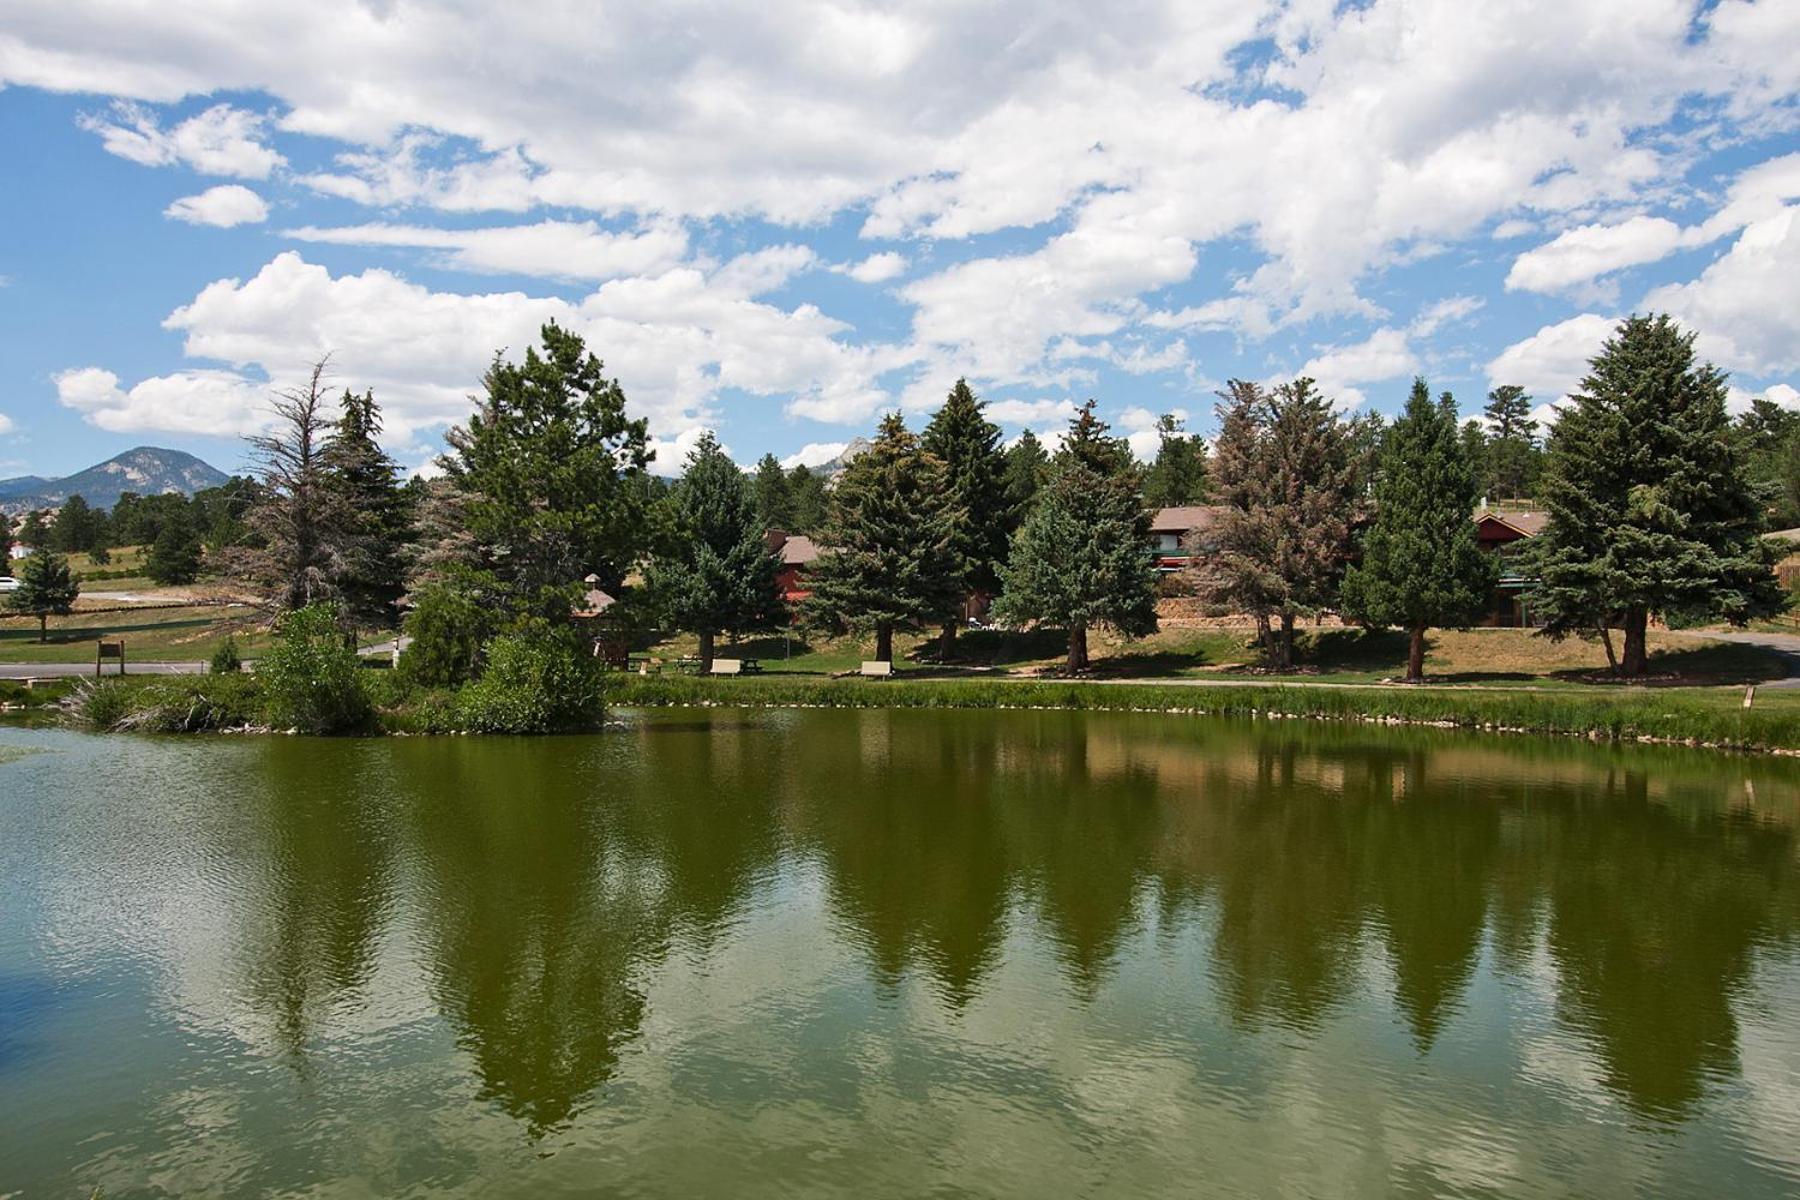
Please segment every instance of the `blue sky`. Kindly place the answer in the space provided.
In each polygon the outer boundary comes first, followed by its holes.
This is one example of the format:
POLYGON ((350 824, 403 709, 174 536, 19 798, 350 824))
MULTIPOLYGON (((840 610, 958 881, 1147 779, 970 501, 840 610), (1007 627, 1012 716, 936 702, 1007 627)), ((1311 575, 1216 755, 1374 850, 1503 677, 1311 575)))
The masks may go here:
POLYGON ((1420 0, 1136 3, 1085 7, 683 2, 574 12, 349 0, 244 5, 196 0, 162 11, 94 0, 15 0, 0 17, 0 230, 0 474, 64 474, 139 443, 180 446, 230 470, 266 416, 266 396, 328 351, 337 383, 374 390, 388 412, 391 450, 409 467, 429 461, 496 349, 518 353, 546 318, 580 330, 651 424, 664 470, 708 427, 738 456, 822 460, 896 406, 918 421, 965 374, 1007 430, 1052 430, 1087 395, 1147 453, 1155 414, 1175 410, 1205 433, 1223 380, 1313 374, 1342 405, 1394 412, 1417 372, 1473 407, 1494 383, 1524 384, 1550 417, 1617 316, 1649 307, 1677 314, 1747 397, 1800 403, 1800 4, 1745 0, 1420 0))

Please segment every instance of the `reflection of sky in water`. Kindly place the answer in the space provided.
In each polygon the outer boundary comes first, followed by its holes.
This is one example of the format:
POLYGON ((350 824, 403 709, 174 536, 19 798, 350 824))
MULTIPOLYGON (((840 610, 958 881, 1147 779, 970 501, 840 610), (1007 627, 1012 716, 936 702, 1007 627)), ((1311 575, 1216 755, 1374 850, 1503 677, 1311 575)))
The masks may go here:
POLYGON ((1388 1194, 1780 1193, 1800 1180, 1800 974, 1792 765, 1515 741, 1051 714, 787 713, 566 742, 142 742, 12 730, 0 738, 59 748, 0 769, 0 1017, 0 1189, 385 1194, 416 1188, 486 1195, 592 1191, 912 1194, 940 1185, 1007 1194, 1388 1194))

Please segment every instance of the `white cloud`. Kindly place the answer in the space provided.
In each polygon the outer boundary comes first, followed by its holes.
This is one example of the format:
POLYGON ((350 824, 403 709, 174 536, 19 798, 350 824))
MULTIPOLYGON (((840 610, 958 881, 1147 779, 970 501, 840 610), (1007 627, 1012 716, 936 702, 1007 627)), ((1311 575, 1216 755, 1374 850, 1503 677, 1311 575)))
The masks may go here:
POLYGON ((989 419, 998 423, 1013 424, 1024 426, 1040 426, 1048 423, 1067 420, 1076 414, 1076 406, 1073 401, 1065 398, 1028 400, 1018 399, 1005 399, 989 402, 985 410, 989 419))
POLYGON ((125 391, 114 373, 100 368, 88 367, 63 371, 54 377, 60 403, 82 415, 90 423, 109 432, 169 432, 193 435, 239 435, 257 432, 266 426, 269 394, 266 386, 229 371, 193 370, 147 379, 125 391))
POLYGON ((118 102, 112 107, 110 119, 92 114, 80 118, 82 127, 99 135, 107 152, 147 166, 183 164, 200 173, 265 180, 274 168, 285 163, 284 157, 265 144, 265 116, 226 105, 217 105, 165 131, 156 116, 136 103, 118 102))
POLYGON ((1446 325, 1459 324, 1465 321, 1485 305, 1485 301, 1477 297, 1466 295, 1458 295, 1439 300, 1421 311, 1408 328, 1408 336, 1428 339, 1446 325))
POLYGON ((0 435, 10 434, 16 427, 15 423, 11 417, 4 413, 0 413, 0 435))
POLYGON ((791 470, 797 466, 815 467, 834 459, 848 447, 849 442, 816 442, 804 445, 800 450, 782 459, 780 464, 785 468, 791 470))
POLYGON ((631 231, 607 232, 593 222, 545 221, 534 224, 463 229, 449 229, 379 223, 344 227, 305 227, 283 231, 286 237, 305 242, 342 245, 421 248, 435 251, 438 266, 478 273, 509 273, 556 279, 597 281, 625 276, 657 273, 681 261, 688 248, 687 233, 678 225, 666 222, 631 231))
POLYGON ((169 205, 164 215, 187 223, 220 227, 232 227, 266 220, 269 210, 263 198, 247 187, 233 184, 216 186, 196 195, 179 198, 169 205))
POLYGON ((1599 353, 1606 338, 1612 334, 1618 323, 1616 318, 1587 313, 1540 329, 1531 336, 1509 346, 1488 364, 1487 371, 1491 386, 1510 384, 1520 386, 1535 395, 1561 397, 1574 393, 1587 372, 1589 361, 1599 353))
POLYGON ((1347 409, 1361 405, 1367 398, 1358 384, 1386 381, 1410 374, 1418 369, 1418 358, 1410 347, 1406 332, 1385 326, 1360 343, 1329 348, 1303 365, 1294 375, 1312 377, 1326 396, 1334 400, 1338 407, 1347 409))
MULTIPOLYGON (((1693 0, 1138 1, 1128 6, 901 6, 811 3, 638 5, 583 24, 551 11, 318 0, 223 6, 115 6, 100 0, 12 0, 0 46, 0 82, 130 98, 87 124, 125 158, 261 179, 283 165, 269 136, 311 136, 329 157, 297 182, 368 207, 523 213, 549 206, 563 220, 455 232, 385 212, 314 238, 418 247, 453 268, 602 282, 615 291, 598 304, 625 342, 689 338, 703 365, 686 374, 658 359, 675 431, 693 425, 723 372, 794 383, 791 414, 860 422, 893 398, 875 384, 885 370, 911 369, 901 403, 910 410, 960 372, 995 387, 1076 388, 1100 369, 1193 370, 1184 350, 1150 332, 1227 332, 1253 340, 1327 314, 1387 322, 1367 284, 1392 265, 1419 262, 1467 240, 1569 230, 1514 264, 1519 287, 1569 291, 1644 258, 1669 239, 1654 212, 1695 157, 1698 137, 1678 114, 1724 110, 1761 135, 1792 131, 1797 6, 1727 0, 1698 13, 1693 0), (841 325, 814 309, 754 303, 818 261, 741 255, 735 268, 686 261, 685 223, 720 218, 807 230, 858 213, 868 237, 967 239, 1007 231, 1006 240, 897 289, 913 310, 909 346, 853 347, 841 325), (146 106, 200 95, 266 93, 278 118, 220 104, 178 123, 146 106), (747 328, 774 320, 785 341, 760 365, 709 321, 747 328), (626 295, 698 314, 634 318, 609 302, 626 295), (1218 275, 1173 298, 1223 243, 1218 275)), ((1725 202, 1707 237, 1770 220, 1786 194, 1771 175, 1725 202)), ((876 252, 834 270, 884 283, 936 257, 876 252)), ((1424 340, 1467 313, 1421 313, 1405 333, 1424 340)), ((1767 329, 1740 337, 1745 360, 1772 361, 1767 329)), ((1697 292, 1686 298, 1695 311, 1726 310, 1697 292)))
POLYGON ((1636 216, 1615 225, 1589 224, 1567 230, 1551 241, 1518 256, 1505 280, 1506 289, 1555 293, 1577 288, 1615 271, 1660 260, 1679 248, 1683 239, 1681 227, 1674 222, 1660 217, 1636 216))
POLYGON ((874 284, 888 281, 905 273, 909 264, 906 256, 896 252, 883 252, 870 255, 855 264, 836 269, 861 283, 874 284))
POLYGON ((164 327, 181 332, 188 357, 230 364, 231 371, 184 371, 143 381, 126 390, 110 372, 89 368, 59 377, 61 401, 103 428, 231 433, 258 425, 267 386, 250 371, 282 384, 300 378, 318 358, 330 353, 333 382, 376 391, 396 446, 466 415, 482 374, 496 349, 515 359, 538 340, 540 326, 551 319, 580 333, 626 389, 633 411, 649 417, 653 437, 679 440, 707 419, 724 389, 788 398, 796 412, 864 415, 887 400, 873 378, 890 364, 881 353, 840 340, 847 327, 806 304, 786 310, 753 298, 780 273, 781 254, 729 262, 710 276, 693 267, 674 268, 657 276, 612 280, 578 301, 512 292, 469 294, 433 291, 378 268, 337 276, 286 251, 247 280, 217 280, 169 316, 164 327))
POLYGON ((1699 333, 1699 350, 1727 369, 1766 374, 1800 369, 1800 206, 1791 206, 1746 227, 1734 245, 1693 281, 1654 288, 1643 301, 1647 309, 1666 310, 1699 333))

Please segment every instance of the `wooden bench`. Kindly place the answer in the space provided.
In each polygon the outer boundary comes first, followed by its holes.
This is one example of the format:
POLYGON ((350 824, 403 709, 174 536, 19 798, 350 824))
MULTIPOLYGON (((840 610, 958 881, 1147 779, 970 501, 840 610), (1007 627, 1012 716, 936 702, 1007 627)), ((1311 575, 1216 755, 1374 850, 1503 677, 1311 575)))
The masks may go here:
POLYGON ((877 678, 890 678, 893 674, 893 664, 889 661, 872 660, 861 662, 859 673, 862 677, 877 678))
POLYGON ((717 676, 738 675, 742 673, 743 664, 742 660, 734 659, 714 659, 711 664, 710 674, 717 676))

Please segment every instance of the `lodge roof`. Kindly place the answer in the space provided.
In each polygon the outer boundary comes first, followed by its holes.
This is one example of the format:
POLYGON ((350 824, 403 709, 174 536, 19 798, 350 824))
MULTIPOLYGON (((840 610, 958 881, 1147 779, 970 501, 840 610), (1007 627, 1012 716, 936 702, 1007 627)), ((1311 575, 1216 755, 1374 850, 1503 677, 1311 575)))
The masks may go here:
POLYGON ((780 544, 779 549, 780 560, 783 566, 801 566, 812 563, 819 557, 819 549, 810 537, 796 534, 787 536, 780 544))
POLYGON ((1215 505, 1194 505, 1159 508, 1152 516, 1151 532, 1184 534, 1211 526, 1225 507, 1215 505))
POLYGON ((1547 526, 1550 515, 1541 511, 1506 511, 1484 510, 1477 513, 1474 518, 1477 524, 1492 521, 1511 529, 1524 537, 1535 537, 1540 535, 1547 526))

